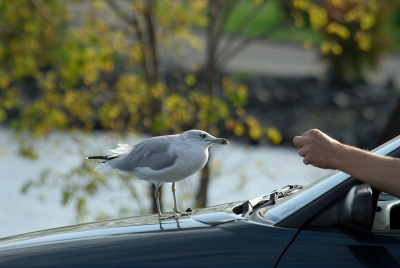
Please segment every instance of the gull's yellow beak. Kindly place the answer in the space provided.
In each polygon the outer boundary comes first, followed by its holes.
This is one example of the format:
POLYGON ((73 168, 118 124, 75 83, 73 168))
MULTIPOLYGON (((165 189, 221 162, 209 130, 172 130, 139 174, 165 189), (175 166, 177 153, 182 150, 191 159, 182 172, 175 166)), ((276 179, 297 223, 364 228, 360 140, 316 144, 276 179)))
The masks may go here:
POLYGON ((229 145, 229 141, 225 139, 221 138, 216 138, 216 139, 212 141, 212 143, 216 143, 224 145, 229 145))

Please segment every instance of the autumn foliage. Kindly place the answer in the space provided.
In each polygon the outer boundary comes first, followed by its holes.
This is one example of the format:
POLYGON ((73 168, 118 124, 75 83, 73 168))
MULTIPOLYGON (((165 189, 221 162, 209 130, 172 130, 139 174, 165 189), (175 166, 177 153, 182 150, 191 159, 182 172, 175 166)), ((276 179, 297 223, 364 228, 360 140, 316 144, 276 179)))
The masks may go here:
POLYGON ((312 29, 325 35, 325 40, 319 44, 322 56, 328 59, 331 74, 335 76, 335 79, 351 81, 365 81, 365 71, 376 66, 379 59, 386 50, 387 44, 383 29, 390 6, 394 6, 396 2, 372 0, 327 0, 323 1, 303 0, 293 0, 290 4, 292 8, 291 14, 297 27, 301 28, 309 25, 312 29))

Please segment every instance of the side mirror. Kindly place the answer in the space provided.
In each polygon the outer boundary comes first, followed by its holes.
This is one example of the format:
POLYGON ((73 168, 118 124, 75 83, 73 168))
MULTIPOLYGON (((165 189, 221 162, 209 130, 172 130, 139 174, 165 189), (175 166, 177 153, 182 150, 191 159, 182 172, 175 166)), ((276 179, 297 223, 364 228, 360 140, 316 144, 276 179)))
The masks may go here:
POLYGON ((339 214, 339 221, 340 225, 349 228, 365 232, 369 232, 372 228, 375 214, 375 209, 373 199, 373 194, 371 186, 367 184, 360 184, 352 187, 349 191, 340 209, 339 214))

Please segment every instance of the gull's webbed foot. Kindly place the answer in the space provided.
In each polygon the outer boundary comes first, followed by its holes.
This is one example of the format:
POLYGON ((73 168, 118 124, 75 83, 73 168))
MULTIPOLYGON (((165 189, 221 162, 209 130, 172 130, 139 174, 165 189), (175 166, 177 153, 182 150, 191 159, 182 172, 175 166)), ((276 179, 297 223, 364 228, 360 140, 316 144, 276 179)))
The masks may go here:
POLYGON ((181 211, 180 211, 176 208, 174 208, 173 211, 177 214, 182 214, 185 212, 181 211))
POLYGON ((164 215, 160 214, 158 214, 158 217, 159 221, 164 220, 166 220, 168 217, 164 215))

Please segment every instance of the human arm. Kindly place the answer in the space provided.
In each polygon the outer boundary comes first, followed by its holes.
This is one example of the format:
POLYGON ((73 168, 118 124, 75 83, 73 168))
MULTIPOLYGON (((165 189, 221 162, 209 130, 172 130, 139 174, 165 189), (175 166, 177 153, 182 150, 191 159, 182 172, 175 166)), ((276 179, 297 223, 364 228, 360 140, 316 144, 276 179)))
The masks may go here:
POLYGON ((313 129, 306 132, 301 136, 296 136, 293 140, 294 144, 299 148, 298 152, 300 156, 304 157, 303 162, 320 168, 340 170, 351 175, 356 178, 380 190, 400 198, 400 159, 386 156, 377 155, 351 146, 345 145, 333 139, 319 130, 313 129))

